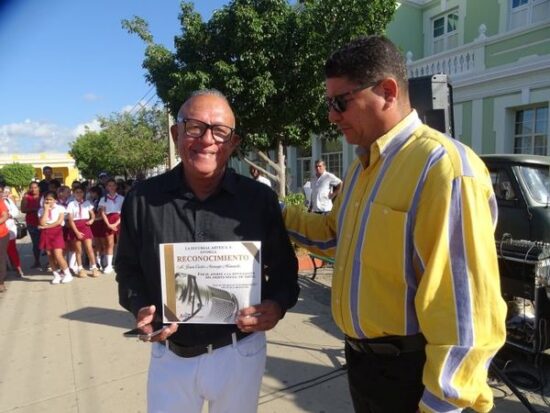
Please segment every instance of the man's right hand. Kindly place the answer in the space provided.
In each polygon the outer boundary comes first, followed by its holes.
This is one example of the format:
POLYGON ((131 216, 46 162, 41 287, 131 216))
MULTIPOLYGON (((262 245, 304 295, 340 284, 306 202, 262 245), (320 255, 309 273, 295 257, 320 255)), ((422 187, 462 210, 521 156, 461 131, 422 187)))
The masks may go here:
MULTIPOLYGON (((148 333, 153 333, 153 327, 151 323, 155 320, 155 313, 156 307, 153 305, 146 307, 142 307, 138 312, 136 319, 136 327, 142 328, 148 333)), ((170 336, 177 331, 178 327, 178 323, 173 323, 168 325, 163 328, 161 333, 152 337, 148 338, 147 341, 155 342, 160 341, 165 341, 170 336)))

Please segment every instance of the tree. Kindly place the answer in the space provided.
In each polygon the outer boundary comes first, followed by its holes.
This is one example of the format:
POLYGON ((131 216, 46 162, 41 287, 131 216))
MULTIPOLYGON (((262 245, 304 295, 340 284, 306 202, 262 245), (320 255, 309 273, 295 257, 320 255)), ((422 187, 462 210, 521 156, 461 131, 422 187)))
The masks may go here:
MULTIPOLYGON (((381 33, 393 15, 396 5, 394 0, 308 0, 293 6, 285 0, 232 0, 228 5, 214 13, 209 22, 203 22, 191 3, 182 2, 180 19, 183 33, 175 38, 175 53, 155 43, 146 23, 141 17, 123 21, 123 27, 139 36, 147 45, 143 67, 147 70, 146 79, 156 86, 157 93, 175 115, 185 97, 198 88, 217 88, 227 96, 236 112, 239 132, 243 138, 243 150, 258 149, 258 154, 276 173, 255 166, 279 184, 279 196, 284 197, 285 188, 284 147, 290 145, 302 145, 309 140, 312 134, 321 134, 331 138, 337 135, 328 123, 324 100, 323 65, 330 52, 360 34, 381 33), (263 151, 271 149, 277 150, 277 163, 273 162, 263 151)), ((254 164, 246 158, 245 162, 254 164)))
POLYGON ((161 164, 165 163, 167 156, 167 120, 164 111, 157 108, 145 108, 134 114, 126 112, 113 114, 106 118, 99 118, 101 128, 99 132, 88 131, 78 137, 76 141, 72 143, 69 153, 73 156, 82 175, 87 178, 96 177, 100 171, 108 171, 111 175, 135 176, 161 164))
POLYGON ((18 193, 21 193, 24 188, 30 183, 35 176, 35 170, 33 166, 28 164, 14 163, 5 166, 0 170, 0 174, 2 177, 6 184, 16 189, 18 193))
POLYGON ((77 137, 76 141, 72 143, 69 153, 75 160, 75 163, 82 176, 88 179, 96 178, 101 171, 108 171, 114 175, 118 174, 121 170, 118 160, 113 156, 114 150, 114 143, 109 135, 103 130, 97 132, 93 131, 88 131, 77 137))
POLYGON ((167 159, 168 151, 167 137, 168 133, 167 117, 164 111, 156 108, 142 110, 133 115, 127 112, 112 115, 109 119, 100 119, 100 122, 113 145, 113 157, 119 165, 118 173, 127 176, 136 176, 141 173, 145 173, 149 169, 165 163, 167 159))

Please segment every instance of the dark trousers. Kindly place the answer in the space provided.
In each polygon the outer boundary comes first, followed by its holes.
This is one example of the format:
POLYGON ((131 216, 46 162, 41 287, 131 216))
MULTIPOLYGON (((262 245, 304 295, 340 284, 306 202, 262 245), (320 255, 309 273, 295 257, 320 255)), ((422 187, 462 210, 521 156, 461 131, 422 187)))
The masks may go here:
POLYGON ((32 242, 32 249, 35 262, 39 262, 40 256, 39 242, 40 240, 40 230, 38 227, 32 226, 27 226, 27 229, 32 242))
POLYGON ((391 412, 408 413, 415 413, 418 408, 418 404, 423 392, 422 375, 426 358, 424 350, 415 352, 403 353, 397 356, 358 352, 354 350, 346 342, 345 349, 349 386, 354 407, 355 413, 387 413, 391 412))

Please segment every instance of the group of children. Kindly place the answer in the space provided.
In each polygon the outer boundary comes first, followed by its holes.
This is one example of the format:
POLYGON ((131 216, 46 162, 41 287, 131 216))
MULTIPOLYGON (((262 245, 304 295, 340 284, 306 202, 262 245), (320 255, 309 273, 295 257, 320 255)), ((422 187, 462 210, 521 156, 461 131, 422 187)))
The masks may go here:
POLYGON ((89 276, 98 277, 101 269, 105 274, 113 272, 113 258, 116 239, 120 224, 120 213, 124 197, 117 192, 117 182, 113 179, 108 179, 104 188, 95 186, 88 190, 78 182, 74 182, 71 189, 67 186, 50 186, 40 199, 40 208, 38 212, 38 227, 40 231, 39 248, 47 253, 49 266, 53 273, 52 284, 68 283, 73 280, 73 275, 83 278, 89 276), (84 269, 86 261, 88 270, 84 269))

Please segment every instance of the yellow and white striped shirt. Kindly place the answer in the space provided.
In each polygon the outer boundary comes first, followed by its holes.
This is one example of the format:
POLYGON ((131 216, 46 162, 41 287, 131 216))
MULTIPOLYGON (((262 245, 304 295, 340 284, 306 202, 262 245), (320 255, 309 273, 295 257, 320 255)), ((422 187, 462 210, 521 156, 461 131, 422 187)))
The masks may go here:
POLYGON ((306 214, 291 206, 284 211, 286 225, 291 239, 315 253, 335 258, 332 292, 332 312, 335 322, 346 335, 357 338, 412 335, 421 332, 427 341, 423 381, 426 388, 420 404, 422 412, 453 412, 469 406, 480 412, 488 412, 493 406, 492 393, 486 382, 488 363, 504 342, 506 306, 501 296, 499 274, 494 238, 497 210, 490 178, 485 165, 471 150, 458 142, 424 125, 414 111, 389 132, 375 141, 370 147, 370 160, 364 155, 359 155, 347 172, 342 189, 329 215, 306 214))

